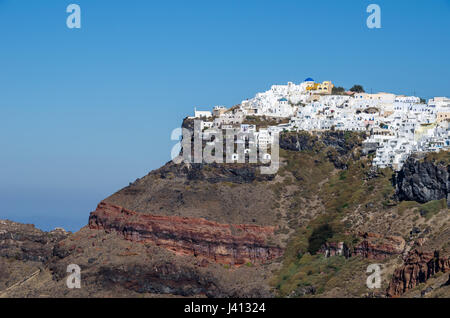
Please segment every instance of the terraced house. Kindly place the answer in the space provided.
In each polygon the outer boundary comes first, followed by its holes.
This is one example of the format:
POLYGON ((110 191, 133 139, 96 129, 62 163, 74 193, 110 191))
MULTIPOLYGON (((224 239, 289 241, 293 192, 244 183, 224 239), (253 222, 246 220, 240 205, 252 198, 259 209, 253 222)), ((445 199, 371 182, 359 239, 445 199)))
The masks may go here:
POLYGON ((273 85, 267 92, 257 93, 255 97, 245 100, 239 105, 227 110, 223 107, 214 107, 213 111, 215 118, 211 120, 210 112, 195 112, 195 118, 202 117, 206 118, 201 127, 228 128, 235 128, 247 131, 247 126, 240 126, 248 116, 255 116, 270 124, 255 129, 259 147, 266 147, 272 142, 276 133, 287 131, 317 131, 336 130, 365 132, 368 136, 365 142, 375 153, 373 164, 380 167, 393 167, 396 171, 400 169, 411 153, 439 151, 450 147, 449 127, 450 115, 450 99, 446 97, 436 97, 425 102, 416 96, 397 95, 392 93, 382 92, 372 94, 364 93, 347 93, 340 95, 333 95, 332 90, 334 86, 332 81, 316 82, 310 76, 298 85, 291 82, 286 85, 273 85))

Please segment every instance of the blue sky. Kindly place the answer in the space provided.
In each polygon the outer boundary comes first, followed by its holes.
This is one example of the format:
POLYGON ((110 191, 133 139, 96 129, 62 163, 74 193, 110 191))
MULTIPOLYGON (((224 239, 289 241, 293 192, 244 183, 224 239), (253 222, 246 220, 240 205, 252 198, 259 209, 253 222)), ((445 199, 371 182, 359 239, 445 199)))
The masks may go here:
POLYGON ((87 224, 88 215, 102 199, 168 161, 173 143, 170 139, 170 132, 179 125, 184 117, 191 114, 195 105, 202 110, 217 104, 231 106, 275 84, 299 82, 310 76, 317 80, 330 80, 347 88, 356 83, 361 84, 368 90, 410 94, 414 92, 421 97, 449 96, 450 44, 450 0, 414 1, 368 1, 346 0, 301 1, 297 0, 160 1, 50 0, 42 1, 0 0, 0 217, 33 224, 45 230, 60 226, 74 231, 87 224), (76 30, 66 28, 66 7, 71 3, 79 4, 82 10, 82 29, 76 30), (368 29, 366 25, 366 8, 371 3, 379 4, 382 11, 382 29, 368 29))

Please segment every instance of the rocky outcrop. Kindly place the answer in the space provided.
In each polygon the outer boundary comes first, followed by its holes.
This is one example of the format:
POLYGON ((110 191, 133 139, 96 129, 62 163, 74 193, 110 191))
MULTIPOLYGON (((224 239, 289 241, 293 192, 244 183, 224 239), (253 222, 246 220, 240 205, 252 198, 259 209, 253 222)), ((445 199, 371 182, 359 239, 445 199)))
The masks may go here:
POLYGON ((371 259, 379 260, 383 260, 391 256, 400 255, 405 251, 406 243, 402 237, 396 236, 385 236, 374 233, 359 233, 358 236, 362 241, 351 249, 343 242, 328 242, 321 246, 318 252, 322 254, 326 257, 339 256, 349 257, 356 256, 360 256, 371 259))
POLYGON ((432 276, 439 272, 448 272, 450 269, 450 257, 447 255, 440 255, 440 251, 422 251, 415 249, 408 254, 402 267, 395 270, 386 294, 390 297, 399 296, 421 283, 425 283, 432 276))
POLYGON ((287 150, 294 151, 310 151, 315 150, 318 144, 319 140, 318 135, 313 135, 307 132, 301 132, 293 134, 291 133, 287 134, 283 134, 280 138, 280 143, 279 141, 280 148, 287 150))
POLYGON ((242 184, 251 183, 255 181, 268 181, 273 180, 274 175, 260 174, 259 171, 259 166, 250 164, 220 164, 214 163, 210 164, 200 163, 195 163, 189 164, 183 163, 179 164, 169 163, 158 170, 159 176, 164 179, 171 175, 185 178, 189 181, 205 181, 209 183, 232 182, 230 183, 242 184))
POLYGON ((313 134, 306 132, 290 133, 282 134, 280 137, 280 146, 282 149, 294 151, 305 151, 320 150, 327 147, 333 147, 339 154, 343 155, 348 153, 356 147, 361 146, 364 139, 364 134, 340 131, 325 131, 323 132, 317 132, 313 134))
POLYGON ((0 221, 0 257, 11 258, 23 261, 46 262, 53 256, 53 249, 56 244, 67 237, 69 233, 61 229, 56 230, 49 232, 45 232, 35 228, 34 225, 25 224, 21 224, 9 221, 0 221))
POLYGON ((421 203, 425 203, 429 201, 436 200, 447 199, 447 204, 450 209, 450 165, 442 163, 425 160, 417 155, 410 157, 405 163, 400 171, 395 176, 393 181, 396 188, 396 197, 400 200, 416 201, 421 203))
POLYGON ((129 289, 142 293, 146 292, 162 294, 171 294, 187 296, 210 293, 214 295, 215 289, 214 279, 210 275, 200 276, 198 272, 188 267, 184 267, 169 263, 154 265, 152 269, 145 266, 139 265, 128 266, 127 268, 104 266, 100 268, 98 274, 105 285, 112 287, 117 285, 121 285, 129 289))
POLYGON ((374 259, 378 260, 382 260, 389 257, 402 254, 405 248, 406 244, 405 240, 401 237, 397 236, 384 236, 374 233, 361 233, 360 236, 363 240, 363 241, 353 248, 352 256, 360 255, 366 258, 374 259))
POLYGON ((317 132, 313 134, 307 132, 291 133, 282 134, 280 137, 280 148, 292 151, 304 151, 325 152, 329 160, 339 169, 347 169, 347 160, 353 158, 354 150, 362 147, 362 143, 365 137, 365 133, 361 133, 338 131, 326 131, 324 132, 317 132))
POLYGON ((365 133, 359 133, 347 131, 325 131, 320 134, 322 141, 327 147, 330 146, 337 150, 339 154, 347 154, 352 151, 356 147, 362 147, 362 143, 366 137, 365 133))
POLYGON ((154 215, 179 216, 194 218, 203 218, 220 223, 231 224, 250 224, 263 226, 278 225, 276 216, 272 209, 274 197, 272 189, 266 183, 276 176, 260 174, 258 167, 247 164, 193 164, 183 163, 177 164, 170 162, 162 167, 137 180, 103 201, 130 210, 154 215))
POLYGON ((202 273, 195 269, 189 267, 176 265, 172 263, 166 262, 149 267, 144 265, 120 266, 105 266, 99 269, 97 278, 102 281, 103 288, 116 288, 120 286, 139 293, 170 294, 188 297, 199 295, 214 298, 251 298, 272 297, 272 294, 265 288, 258 288, 250 286, 242 286, 242 288, 231 288, 223 286, 221 282, 215 276, 210 273, 202 273))
POLYGON ((254 263, 264 263, 282 255, 282 250, 278 245, 268 243, 274 232, 274 228, 251 225, 234 225, 222 224, 204 219, 172 216, 159 216, 135 212, 102 201, 90 216, 89 225, 90 229, 99 229, 107 231, 114 231, 120 233, 125 239, 138 242, 150 242, 181 255, 192 255, 225 264, 241 265, 249 262, 254 263))

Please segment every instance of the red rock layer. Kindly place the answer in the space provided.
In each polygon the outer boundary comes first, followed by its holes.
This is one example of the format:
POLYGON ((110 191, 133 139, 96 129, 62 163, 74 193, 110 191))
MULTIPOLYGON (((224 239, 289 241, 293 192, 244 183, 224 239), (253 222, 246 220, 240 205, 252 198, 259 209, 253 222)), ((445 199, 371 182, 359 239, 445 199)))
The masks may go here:
POLYGON ((158 216, 131 211, 121 207, 101 202, 95 211, 90 214, 89 225, 90 229, 99 229, 118 232, 126 239, 138 242, 150 242, 179 254, 192 255, 209 259, 219 263, 239 265, 247 263, 262 263, 281 256, 283 251, 280 247, 267 245, 267 240, 274 232, 274 227, 266 227, 250 225, 235 225, 221 224, 204 219, 169 216, 158 216))
POLYGON ((395 270, 386 294, 391 297, 399 296, 418 285, 418 284, 426 282, 429 278, 439 272, 446 272, 450 270, 450 257, 446 256, 447 257, 440 256, 438 251, 433 252, 413 250, 408 255, 403 266, 395 270))
POLYGON ((405 247, 405 241, 402 237, 396 236, 387 236, 385 237, 381 235, 373 233, 365 233, 360 235, 364 240, 359 244, 355 247, 352 254, 353 256, 360 255, 366 258, 382 260, 393 255, 400 255, 404 251, 405 247))

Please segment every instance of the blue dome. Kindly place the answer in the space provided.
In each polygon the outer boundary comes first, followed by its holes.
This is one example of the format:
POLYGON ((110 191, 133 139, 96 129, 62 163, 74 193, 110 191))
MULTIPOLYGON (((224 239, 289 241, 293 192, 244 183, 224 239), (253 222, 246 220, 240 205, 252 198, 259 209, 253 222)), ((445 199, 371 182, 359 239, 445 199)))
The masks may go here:
POLYGON ((305 81, 306 82, 314 82, 314 80, 313 79, 309 77, 310 78, 306 78, 305 81))

